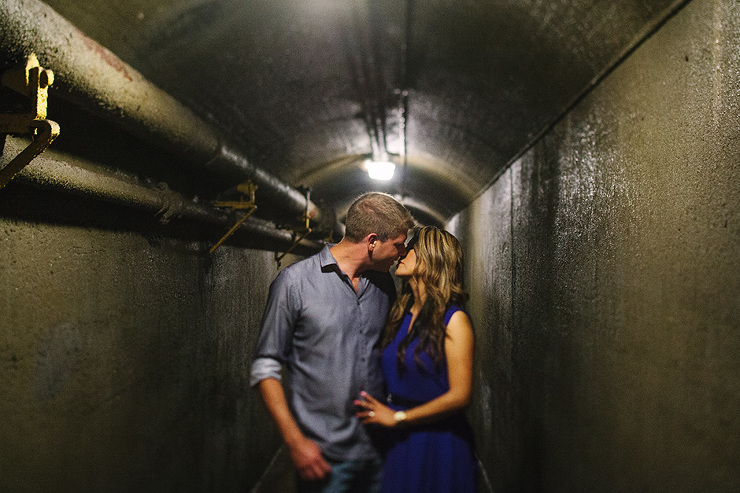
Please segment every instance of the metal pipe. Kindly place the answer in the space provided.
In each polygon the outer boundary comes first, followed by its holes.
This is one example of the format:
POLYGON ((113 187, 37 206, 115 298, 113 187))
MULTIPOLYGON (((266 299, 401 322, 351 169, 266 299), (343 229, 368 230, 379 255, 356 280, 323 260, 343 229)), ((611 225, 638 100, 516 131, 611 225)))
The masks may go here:
MULTIPOLYGON (((50 7, 39 0, 1 0, 0 5, 0 53, 19 60, 32 52, 36 54, 42 65, 53 70, 56 80, 55 85, 57 94, 122 127, 132 134, 178 156, 183 156, 191 165, 202 168, 226 180, 251 181, 259 187, 261 195, 274 206, 292 217, 301 218, 306 210, 306 198, 302 193, 249 162, 241 153, 234 149, 214 127, 201 119, 188 108, 149 81, 135 69, 124 62, 113 53, 88 37, 50 7)), ((315 204, 309 202, 308 207, 311 219, 321 222, 321 212, 315 204)))
MULTIPOLYGON (((152 188, 142 185, 133 179, 127 180, 118 173, 114 173, 101 166, 76 158, 74 165, 52 151, 48 151, 35 159, 19 173, 13 181, 13 185, 18 184, 64 192, 91 199, 150 212, 164 222, 174 217, 219 227, 225 231, 234 221, 231 214, 191 201, 185 200, 178 194, 162 184, 157 188, 152 188)), ((277 229, 270 222, 250 216, 239 229, 269 242, 271 246, 281 246, 287 250, 293 243, 293 234, 286 230, 277 229)), ((13 156, 27 146, 27 140, 11 137, 6 137, 4 156, 13 156)), ((298 245, 299 254, 315 253, 322 247, 321 243, 309 240, 303 240, 298 245)))

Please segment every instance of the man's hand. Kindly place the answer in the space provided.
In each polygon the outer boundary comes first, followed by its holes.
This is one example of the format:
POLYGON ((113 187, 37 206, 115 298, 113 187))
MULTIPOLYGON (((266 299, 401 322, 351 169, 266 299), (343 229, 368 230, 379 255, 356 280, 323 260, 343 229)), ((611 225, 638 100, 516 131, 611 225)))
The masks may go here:
POLYGON ((314 481, 324 479, 331 471, 331 467, 321 454, 320 449, 316 443, 305 437, 301 437, 292 443, 288 443, 289 450, 294 464, 298 472, 302 479, 310 481, 314 481))
POLYGON ((307 438, 301 431, 290 411, 286 401, 281 381, 271 378, 267 378, 259 382, 259 389, 268 409, 279 428, 285 442, 289 449, 292 460, 300 476, 305 480, 313 481, 325 478, 331 472, 331 467, 323 457, 319 446, 313 441, 307 438))

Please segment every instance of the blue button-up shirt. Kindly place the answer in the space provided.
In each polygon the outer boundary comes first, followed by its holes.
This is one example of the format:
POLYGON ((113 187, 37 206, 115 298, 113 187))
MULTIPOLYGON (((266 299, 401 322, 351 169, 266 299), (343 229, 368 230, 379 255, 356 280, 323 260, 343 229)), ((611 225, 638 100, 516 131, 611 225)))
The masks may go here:
POLYGON ((356 411, 353 401, 363 389, 377 397, 384 391, 379 352, 375 346, 383 329, 390 306, 395 298, 395 287, 389 274, 370 270, 361 275, 357 293, 353 288, 350 278, 342 272, 327 246, 320 253, 287 267, 278 274, 271 286, 251 373, 252 386, 266 378, 280 379, 281 365, 285 365, 288 373, 287 398, 296 420, 306 436, 318 443, 324 455, 333 460, 372 458, 377 456, 365 428, 354 415, 356 411))

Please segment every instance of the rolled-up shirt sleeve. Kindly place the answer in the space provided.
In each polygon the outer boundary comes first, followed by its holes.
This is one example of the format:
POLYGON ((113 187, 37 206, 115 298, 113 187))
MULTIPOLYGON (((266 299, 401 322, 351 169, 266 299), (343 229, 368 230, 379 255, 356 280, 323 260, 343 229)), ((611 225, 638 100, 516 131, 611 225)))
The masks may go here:
POLYGON ((281 371, 282 365, 279 361, 271 358, 266 358, 256 358, 253 362, 250 377, 250 386, 253 387, 259 383, 259 382, 268 378, 273 378, 279 381, 282 379, 281 371))
POLYGON ((266 378, 274 378, 281 381, 281 368, 290 353, 296 313, 288 268, 279 273, 271 285, 267 302, 260 330, 260 334, 254 354, 250 377, 250 386, 254 386, 266 378))

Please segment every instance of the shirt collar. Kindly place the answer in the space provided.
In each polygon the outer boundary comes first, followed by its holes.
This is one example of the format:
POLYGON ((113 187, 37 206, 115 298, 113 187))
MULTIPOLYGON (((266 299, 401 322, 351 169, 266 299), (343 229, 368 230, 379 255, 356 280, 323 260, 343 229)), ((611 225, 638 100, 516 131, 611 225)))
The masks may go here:
POLYGON ((331 253, 329 248, 334 245, 332 245, 326 244, 319 254, 320 265, 322 270, 330 266, 334 266, 338 271, 339 267, 336 260, 331 253))
MULTIPOLYGON (((331 253, 330 248, 335 244, 326 244, 319 254, 319 261, 322 272, 330 271, 334 271, 342 277, 349 278, 340 268, 336 260, 331 253)), ((361 284, 361 290, 366 278, 367 270, 359 276, 361 284)))

